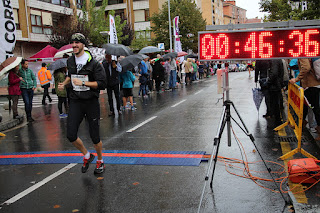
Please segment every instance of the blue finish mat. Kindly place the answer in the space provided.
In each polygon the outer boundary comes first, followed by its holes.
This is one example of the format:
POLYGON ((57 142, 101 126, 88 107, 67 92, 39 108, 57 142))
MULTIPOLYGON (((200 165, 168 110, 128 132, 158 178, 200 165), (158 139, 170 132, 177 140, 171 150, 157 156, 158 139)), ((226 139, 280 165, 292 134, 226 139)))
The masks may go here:
MULTIPOLYGON (((103 150, 103 159, 105 164, 116 164, 139 165, 156 165, 179 166, 199 166, 205 152, 201 151, 159 151, 137 150, 103 150)), ((0 155, 0 165, 7 165, 30 164, 58 164, 79 163, 83 163, 83 155, 77 151, 66 151, 44 152, 42 151, 40 152, 7 153, 0 155)), ((90 150, 91 153, 95 154, 95 151, 90 150)), ((97 158, 97 156, 93 162, 94 164, 97 158)))

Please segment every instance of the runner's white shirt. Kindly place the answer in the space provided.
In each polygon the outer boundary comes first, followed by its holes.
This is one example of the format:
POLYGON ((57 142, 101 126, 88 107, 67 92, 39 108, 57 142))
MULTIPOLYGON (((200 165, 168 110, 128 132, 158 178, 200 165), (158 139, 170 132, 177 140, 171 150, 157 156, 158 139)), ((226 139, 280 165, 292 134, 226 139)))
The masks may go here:
MULTIPOLYGON (((89 58, 89 55, 85 52, 82 56, 78 57, 75 56, 75 60, 77 69, 77 73, 85 66, 89 58)), ((84 86, 78 86, 74 85, 73 81, 71 81, 73 86, 73 90, 80 92, 82 91, 86 91, 90 90, 90 87, 84 86)), ((87 81, 89 80, 87 75, 71 75, 71 80, 75 78, 77 78, 83 81, 87 81)))

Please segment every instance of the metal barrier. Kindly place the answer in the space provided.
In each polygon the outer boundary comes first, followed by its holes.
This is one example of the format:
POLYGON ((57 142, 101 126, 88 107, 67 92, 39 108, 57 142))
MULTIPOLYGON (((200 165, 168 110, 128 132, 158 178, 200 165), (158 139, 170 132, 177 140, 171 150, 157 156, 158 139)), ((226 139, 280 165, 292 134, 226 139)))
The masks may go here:
POLYGON ((288 90, 288 119, 286 122, 279 126, 274 129, 276 131, 280 130, 286 126, 288 125, 294 128, 294 132, 296 137, 298 141, 298 147, 295 149, 287 153, 280 157, 281 160, 284 160, 294 155, 295 154, 300 153, 307 157, 317 159, 317 158, 312 155, 304 150, 301 146, 303 116, 304 98, 304 90, 303 88, 298 86, 299 85, 289 83, 288 90))

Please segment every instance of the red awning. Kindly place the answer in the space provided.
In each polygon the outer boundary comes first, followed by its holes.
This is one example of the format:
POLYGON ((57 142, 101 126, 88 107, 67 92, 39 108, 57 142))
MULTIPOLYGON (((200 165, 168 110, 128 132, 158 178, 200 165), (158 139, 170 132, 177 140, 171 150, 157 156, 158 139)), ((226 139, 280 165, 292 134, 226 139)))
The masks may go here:
POLYGON ((57 52, 59 51, 55 48, 49 45, 47 45, 47 46, 38 52, 34 55, 29 58, 33 58, 35 59, 39 58, 53 58, 56 53, 57 52))

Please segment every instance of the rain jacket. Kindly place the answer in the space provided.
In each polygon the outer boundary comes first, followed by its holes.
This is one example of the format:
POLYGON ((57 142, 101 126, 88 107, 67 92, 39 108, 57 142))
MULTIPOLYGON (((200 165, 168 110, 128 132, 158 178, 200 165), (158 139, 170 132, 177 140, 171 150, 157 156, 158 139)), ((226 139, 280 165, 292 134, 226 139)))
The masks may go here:
POLYGON ((271 91, 279 91, 282 89, 283 79, 283 73, 284 73, 282 61, 281 59, 275 59, 271 60, 271 69, 269 75, 269 79, 268 86, 269 84, 268 90, 271 91))
POLYGON ((120 83, 122 84, 122 88, 133 88, 133 82, 135 81, 135 77, 132 73, 131 71, 125 71, 127 72, 122 72, 120 75, 120 83))
POLYGON ((64 81, 66 77, 64 73, 60 72, 54 74, 55 86, 55 90, 58 97, 67 97, 66 88, 62 89, 64 90, 59 90, 58 88, 58 84, 64 82, 64 81))
POLYGON ((20 88, 23 89, 29 89, 36 88, 37 86, 36 76, 35 75, 32 70, 28 68, 28 69, 25 70, 22 68, 19 69, 19 74, 23 79, 25 81, 20 81, 20 88))
POLYGON ((298 59, 299 69, 300 70, 299 74, 296 78, 296 81, 301 81, 302 85, 303 88, 305 89, 309 87, 315 87, 320 85, 320 81, 317 80, 315 74, 315 73, 311 65, 311 60, 306 58, 301 58, 303 59, 298 59))
POLYGON ((8 93, 10 95, 21 95, 20 84, 20 79, 18 75, 12 71, 10 71, 8 78, 9 82, 8 93))
POLYGON ((52 76, 49 70, 48 71, 46 67, 42 67, 38 72, 38 78, 40 82, 41 86, 43 86, 47 84, 49 84, 52 79, 52 76))
POLYGON ((67 63, 68 73, 68 77, 72 78, 71 77, 71 75, 88 75, 88 78, 90 82, 92 82, 96 81, 98 85, 98 89, 91 88, 87 91, 74 91, 71 83, 70 98, 73 99, 86 99, 99 98, 99 96, 100 90, 104 90, 105 89, 107 84, 106 79, 106 74, 104 69, 102 65, 92 57, 92 55, 87 51, 84 53, 89 55, 89 56, 88 60, 85 66, 78 72, 77 73, 77 69, 74 55, 68 58, 67 63))

